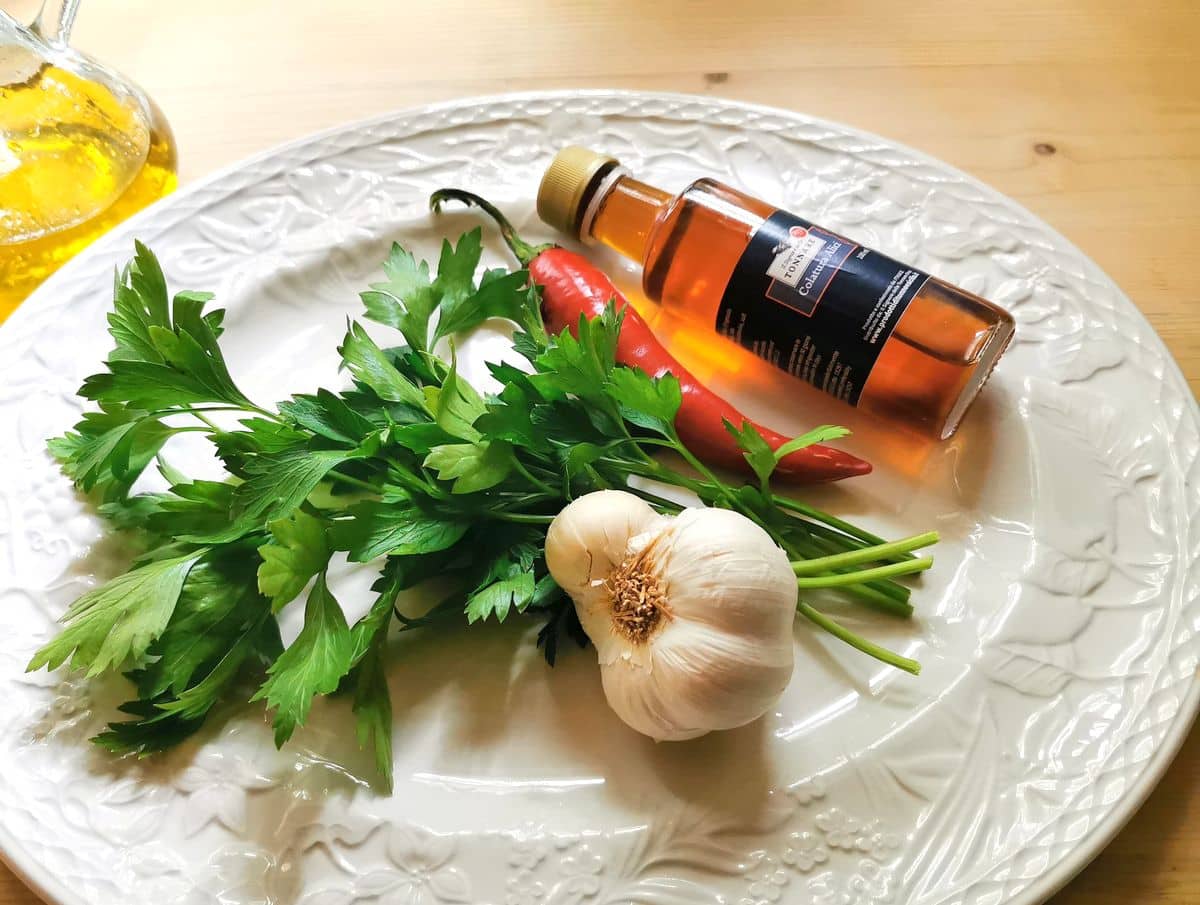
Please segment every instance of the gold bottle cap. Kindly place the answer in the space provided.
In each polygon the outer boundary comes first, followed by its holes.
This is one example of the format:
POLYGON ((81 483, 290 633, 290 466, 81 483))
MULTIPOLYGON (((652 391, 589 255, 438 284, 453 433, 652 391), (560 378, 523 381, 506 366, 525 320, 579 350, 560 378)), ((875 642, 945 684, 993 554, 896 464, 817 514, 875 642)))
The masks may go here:
POLYGON ((619 164, 616 158, 578 146, 568 146, 559 151, 547 169, 540 184, 537 197, 537 212, 545 223, 575 238, 579 238, 579 229, 583 206, 587 199, 588 190, 600 172, 619 164))

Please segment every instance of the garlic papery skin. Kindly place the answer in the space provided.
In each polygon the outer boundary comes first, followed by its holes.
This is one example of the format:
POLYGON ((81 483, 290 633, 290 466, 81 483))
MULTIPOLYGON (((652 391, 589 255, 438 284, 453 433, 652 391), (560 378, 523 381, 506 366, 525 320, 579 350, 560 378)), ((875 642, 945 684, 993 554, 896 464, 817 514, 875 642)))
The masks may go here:
POLYGON ((690 508, 673 517, 660 515, 639 497, 620 491, 601 491, 576 499, 557 516, 546 535, 546 563, 555 581, 573 598, 580 622, 597 649, 605 695, 611 707, 626 724, 657 740, 680 740, 746 724, 762 715, 776 702, 791 678, 794 658, 793 626, 798 586, 787 557, 762 528, 738 513, 722 509, 690 508))

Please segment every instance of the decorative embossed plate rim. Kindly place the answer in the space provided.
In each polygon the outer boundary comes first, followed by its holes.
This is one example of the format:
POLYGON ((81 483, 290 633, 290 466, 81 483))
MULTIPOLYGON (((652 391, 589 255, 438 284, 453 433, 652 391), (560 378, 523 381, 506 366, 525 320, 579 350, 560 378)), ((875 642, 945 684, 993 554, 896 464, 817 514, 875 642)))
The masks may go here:
MULTIPOLYGON (((151 223, 173 221, 190 210, 223 195, 233 195, 255 184, 257 178, 286 171, 300 152, 311 152, 304 162, 320 161, 322 149, 332 152, 355 145, 354 137, 402 121, 410 125, 391 137, 421 133, 423 122, 453 122, 458 112, 468 121, 472 113, 495 107, 545 104, 562 108, 574 102, 599 105, 594 114, 602 118, 645 105, 661 105, 668 119, 673 112, 679 121, 720 122, 730 118, 750 132, 770 132, 756 123, 761 120, 822 128, 832 137, 838 153, 853 157, 865 150, 895 152, 894 166, 911 165, 928 168, 950 181, 974 187, 988 203, 1005 207, 1021 225, 1035 224, 1054 249, 1087 260, 1075 247, 1015 203, 1001 197, 976 180, 918 152, 861 131, 787 111, 706 97, 637 92, 575 91, 569 92, 533 92, 436 104, 370 119, 288 143, 207 177, 123 224, 62 270, 16 312, 0 334, 0 349, 5 341, 54 305, 54 297, 79 290, 77 277, 95 261, 127 247, 130 238, 151 223)), ((1200 705, 1200 685, 1193 670, 1191 677, 1178 676, 1177 685, 1187 684, 1165 730, 1157 738, 1153 754, 1137 762, 1133 779, 1099 816, 1089 812, 1087 828, 1014 893, 1002 892, 1001 900, 1027 905, 1047 898, 1083 867, 1114 835, 1143 802, 1179 748, 1200 705)), ((1132 303, 1096 270, 1095 275, 1113 289, 1113 303, 1139 330, 1133 342, 1149 341, 1156 363, 1161 363, 1160 382, 1173 384, 1181 401, 1180 422, 1194 429, 1198 409, 1177 366, 1132 303)), ((0 855, 40 896, 66 904, 83 900, 36 861, 0 823, 0 855)), ((1189 499, 1189 513, 1195 511, 1196 488, 1185 465, 1179 477, 1189 499)), ((1183 618, 1196 593, 1194 581, 1185 591, 1183 618)), ((1191 648, 1200 646, 1193 633, 1191 648)), ((1100 363, 1098 369, 1117 365, 1100 363)))

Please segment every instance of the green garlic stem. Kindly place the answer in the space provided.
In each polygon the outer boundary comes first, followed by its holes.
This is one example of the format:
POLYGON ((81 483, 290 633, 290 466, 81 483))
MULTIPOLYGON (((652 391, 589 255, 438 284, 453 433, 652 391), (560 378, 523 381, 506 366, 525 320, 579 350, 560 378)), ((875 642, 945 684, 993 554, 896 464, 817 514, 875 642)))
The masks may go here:
POLYGON ((929 546, 937 542, 939 537, 937 532, 931 531, 897 541, 793 563, 793 571, 798 575, 817 573, 871 562, 884 561, 896 553, 903 553, 929 546))
MULTIPOLYGON (((844 533, 823 523, 797 517, 798 523, 806 530, 815 541, 834 545, 837 552, 847 550, 867 548, 878 545, 844 533)), ((912 553, 902 553, 889 556, 888 561, 900 561, 916 558, 912 553)))
MULTIPOLYGON (((882 594, 902 604, 907 604, 911 596, 911 590, 907 587, 889 579, 882 579, 868 582, 862 586, 868 586, 882 594)), ((848 552, 834 542, 810 536, 808 543, 802 548, 806 551, 805 556, 814 558, 848 552)), ((854 570, 847 568, 835 568, 828 571, 837 572, 848 572, 854 570)), ((906 555, 902 558, 897 557, 894 561, 912 561, 912 557, 906 555)))
POLYGON ((920 673, 921 666, 917 661, 900 655, 881 646, 868 641, 804 602, 799 602, 797 608, 801 614, 831 634, 858 650, 882 662, 916 675, 920 673))
POLYGON ((858 584, 867 581, 923 571, 931 567, 934 559, 927 557, 906 562, 890 564, 874 568, 838 574, 798 577, 796 582, 800 588, 824 588, 858 584))
POLYGON ((864 605, 885 613, 902 618, 911 618, 914 610, 912 605, 905 600, 889 596, 881 592, 870 583, 856 585, 850 585, 838 588, 838 592, 855 598, 864 605))

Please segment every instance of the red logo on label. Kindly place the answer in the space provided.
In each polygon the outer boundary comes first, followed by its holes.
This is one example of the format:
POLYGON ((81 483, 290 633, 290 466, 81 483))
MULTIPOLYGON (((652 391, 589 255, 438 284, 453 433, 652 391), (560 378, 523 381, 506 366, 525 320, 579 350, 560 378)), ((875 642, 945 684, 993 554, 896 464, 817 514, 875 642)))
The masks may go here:
POLYGON ((790 227, 789 234, 796 239, 803 239, 807 237, 808 233, 807 229, 798 225, 790 227))

